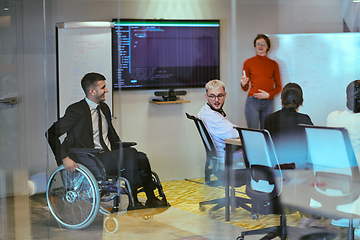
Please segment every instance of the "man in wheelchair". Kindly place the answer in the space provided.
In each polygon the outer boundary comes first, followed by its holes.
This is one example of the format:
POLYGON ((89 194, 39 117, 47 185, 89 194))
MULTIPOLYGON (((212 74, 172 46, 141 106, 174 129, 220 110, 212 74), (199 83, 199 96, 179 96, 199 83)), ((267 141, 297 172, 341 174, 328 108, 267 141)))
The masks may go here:
POLYGON ((138 188, 142 186, 147 198, 145 207, 156 207, 168 206, 165 197, 161 200, 156 197, 154 193, 156 186, 152 179, 152 171, 147 156, 143 153, 130 146, 125 146, 126 143, 122 143, 112 124, 110 110, 108 106, 105 102, 105 95, 108 91, 106 85, 104 76, 98 73, 88 73, 81 79, 81 84, 86 96, 83 100, 72 104, 66 109, 65 115, 52 125, 46 133, 49 144, 54 154, 58 165, 63 165, 67 172, 74 172, 78 166, 77 163, 85 165, 92 173, 96 179, 101 178, 101 172, 98 167, 98 163, 89 160, 87 156, 81 151, 82 149, 93 150, 93 154, 100 160, 106 172, 106 176, 117 176, 126 178, 129 182, 134 200, 135 209, 144 207, 138 200, 137 195, 138 188), (61 144, 60 137, 66 133, 66 139, 61 144))

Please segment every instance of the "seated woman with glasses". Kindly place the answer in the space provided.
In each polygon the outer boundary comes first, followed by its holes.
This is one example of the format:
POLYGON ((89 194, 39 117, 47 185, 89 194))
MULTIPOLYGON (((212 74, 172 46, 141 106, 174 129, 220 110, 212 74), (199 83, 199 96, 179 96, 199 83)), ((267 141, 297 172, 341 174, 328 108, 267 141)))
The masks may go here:
MULTIPOLYGON (((206 91, 205 96, 208 102, 200 110, 197 115, 204 123, 209 133, 212 138, 218 153, 219 163, 219 169, 223 171, 218 171, 215 175, 219 178, 224 177, 223 173, 225 169, 225 139, 234 138, 239 138, 239 132, 232 127, 236 126, 226 119, 226 115, 223 109, 223 106, 226 98, 225 85, 222 81, 218 80, 210 80, 205 86, 206 91)), ((242 169, 246 167, 243 162, 242 151, 240 150, 234 153, 233 158, 233 169, 242 169)))
POLYGON ((246 60, 243 65, 243 75, 241 79, 241 87, 243 91, 249 91, 246 102, 245 109, 245 116, 248 128, 259 129, 257 128, 263 129, 265 117, 269 114, 273 112, 273 99, 281 90, 281 83, 279 67, 276 61, 272 60, 267 57, 267 53, 271 46, 270 40, 266 35, 258 34, 254 41, 254 45, 256 52, 256 56, 246 60))

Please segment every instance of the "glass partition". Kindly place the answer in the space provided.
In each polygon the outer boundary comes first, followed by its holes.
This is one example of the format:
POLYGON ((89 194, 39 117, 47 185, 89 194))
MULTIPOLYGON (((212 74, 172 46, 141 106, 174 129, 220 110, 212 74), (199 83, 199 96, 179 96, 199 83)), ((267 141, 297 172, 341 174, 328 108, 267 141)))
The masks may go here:
MULTIPOLYGON (((144 212, 126 211, 124 206, 118 214, 109 214, 112 208, 111 201, 103 203, 94 208, 78 207, 75 216, 81 215, 81 210, 100 208, 100 213, 90 217, 91 221, 84 230, 69 230, 76 218, 57 221, 53 214, 60 209, 57 200, 68 210, 81 198, 81 204, 98 201, 92 196, 104 186, 98 183, 100 189, 91 189, 99 179, 85 177, 87 184, 78 184, 64 179, 68 174, 56 173, 57 184, 51 185, 52 192, 61 193, 56 198, 46 197, 46 185, 57 165, 54 154, 47 141, 45 131, 64 114, 67 105, 85 98, 80 84, 81 78, 88 72, 110 72, 106 77, 109 81, 113 76, 112 71, 122 68, 107 62, 89 64, 88 58, 97 59, 97 55, 86 54, 88 49, 99 50, 103 40, 90 41, 79 27, 76 44, 65 43, 65 49, 59 46, 57 26, 68 22, 73 30, 77 22, 85 23, 97 21, 110 22, 114 19, 131 19, 202 20, 219 22, 219 55, 220 63, 218 76, 226 85, 226 103, 223 107, 228 119, 236 125, 245 127, 245 103, 248 93, 243 91, 240 86, 243 62, 247 59, 256 55, 253 43, 256 34, 263 33, 272 36, 279 34, 338 32, 343 32, 341 9, 342 4, 335 0, 322 0, 315 3, 311 0, 304 0, 291 3, 285 0, 270 1, 266 0, 95 0, 88 1, 78 0, 21 0, 17 1, 1 1, 0 6, 0 239, 28 238, 41 239, 64 238, 77 233, 81 238, 104 239, 122 236, 127 239, 145 238, 162 239, 175 239, 200 236, 220 239, 225 232, 230 239, 235 239, 244 228, 255 227, 249 211, 238 208, 230 215, 230 222, 226 222, 224 207, 213 212, 216 220, 209 218, 209 208, 204 212, 199 211, 199 202, 224 197, 224 187, 215 188, 208 186, 204 181, 206 153, 194 123, 186 118, 185 112, 195 116, 207 102, 204 86, 191 87, 187 84, 173 90, 186 91, 186 95, 178 96, 185 102, 178 104, 154 104, 155 91, 169 91, 168 87, 163 89, 142 88, 132 91, 115 90, 107 93, 105 102, 110 106, 113 127, 123 142, 137 142, 135 149, 146 154, 152 170, 158 174, 170 208, 145 208, 144 212), (59 83, 59 61, 72 67, 64 70, 68 81, 59 83), (66 106, 59 106, 60 87, 66 94, 66 106), (67 57, 63 59, 58 56, 65 53, 67 57), (50 207, 57 206, 50 209, 46 202, 51 201, 50 207), (78 99, 71 99, 71 95, 76 95, 78 99)), ((143 59, 156 59, 163 62, 169 59, 161 56, 165 52, 136 49, 143 54, 154 54, 143 59)), ((201 43, 186 45, 197 53, 191 58, 201 57, 201 43)), ((140 28, 142 45, 151 45, 151 41, 145 41, 146 30, 140 28)), ((236 195, 245 196, 245 188, 236 188, 236 195)), ((139 193, 139 201, 146 203, 146 193, 139 193)), ((120 200, 127 206, 129 198, 122 194, 120 200)), ((270 57, 276 59, 277 47, 273 47, 270 57)), ((100 55, 113 59, 111 50, 100 55)), ((97 32, 99 26, 92 26, 88 32, 97 32)), ((162 76, 169 77, 167 73, 161 72, 162 76)), ((120 48, 119 59, 123 56, 120 48)), ((81 180, 82 172, 77 176, 81 180)), ((107 192, 100 197, 107 197, 107 192)), ((178 54, 182 57, 189 54, 178 54)))

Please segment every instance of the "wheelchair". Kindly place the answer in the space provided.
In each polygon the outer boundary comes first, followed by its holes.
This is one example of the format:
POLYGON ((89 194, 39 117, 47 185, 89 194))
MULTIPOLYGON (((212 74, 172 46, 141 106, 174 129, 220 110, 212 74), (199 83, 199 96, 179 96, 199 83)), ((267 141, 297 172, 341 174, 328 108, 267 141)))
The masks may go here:
MULTIPOLYGON (((135 209, 134 201, 129 182, 126 178, 117 176, 106 176, 105 169, 100 161, 95 155, 100 150, 92 149, 73 149, 69 153, 87 157, 92 164, 92 170, 81 161, 77 161, 78 168, 73 172, 67 172, 62 164, 54 170, 48 181, 46 193, 47 204, 51 213, 60 225, 69 229, 83 229, 89 226, 95 218, 98 212, 108 215, 105 219, 108 220, 110 215, 114 213, 125 212, 129 209, 135 209), (121 199, 125 198, 121 196, 127 196, 128 207, 124 209, 119 209, 121 199), (100 168, 97 169, 93 168, 94 163, 100 168), (113 207, 107 208, 111 202, 113 207)), ((158 191, 158 194, 162 201, 167 202, 158 175, 152 171, 152 179, 158 191)), ((145 220, 152 219, 148 216, 144 216, 145 220)), ((137 192, 143 192, 142 188, 137 192)), ((106 223, 104 220, 104 227, 106 223)))

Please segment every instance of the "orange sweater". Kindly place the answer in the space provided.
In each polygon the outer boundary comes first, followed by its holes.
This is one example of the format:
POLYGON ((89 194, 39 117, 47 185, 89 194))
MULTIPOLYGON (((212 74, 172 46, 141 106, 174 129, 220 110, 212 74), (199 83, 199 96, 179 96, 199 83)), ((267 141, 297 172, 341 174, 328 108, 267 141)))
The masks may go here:
POLYGON ((282 87, 281 84, 280 73, 278 65, 276 61, 272 60, 265 56, 257 55, 249 59, 244 62, 243 69, 246 73, 246 76, 249 77, 249 81, 242 89, 246 92, 249 88, 249 82, 250 84, 250 90, 248 94, 248 97, 252 96, 253 94, 258 92, 259 89, 263 90, 269 93, 270 95, 268 99, 273 99, 275 95, 281 92, 282 87))

